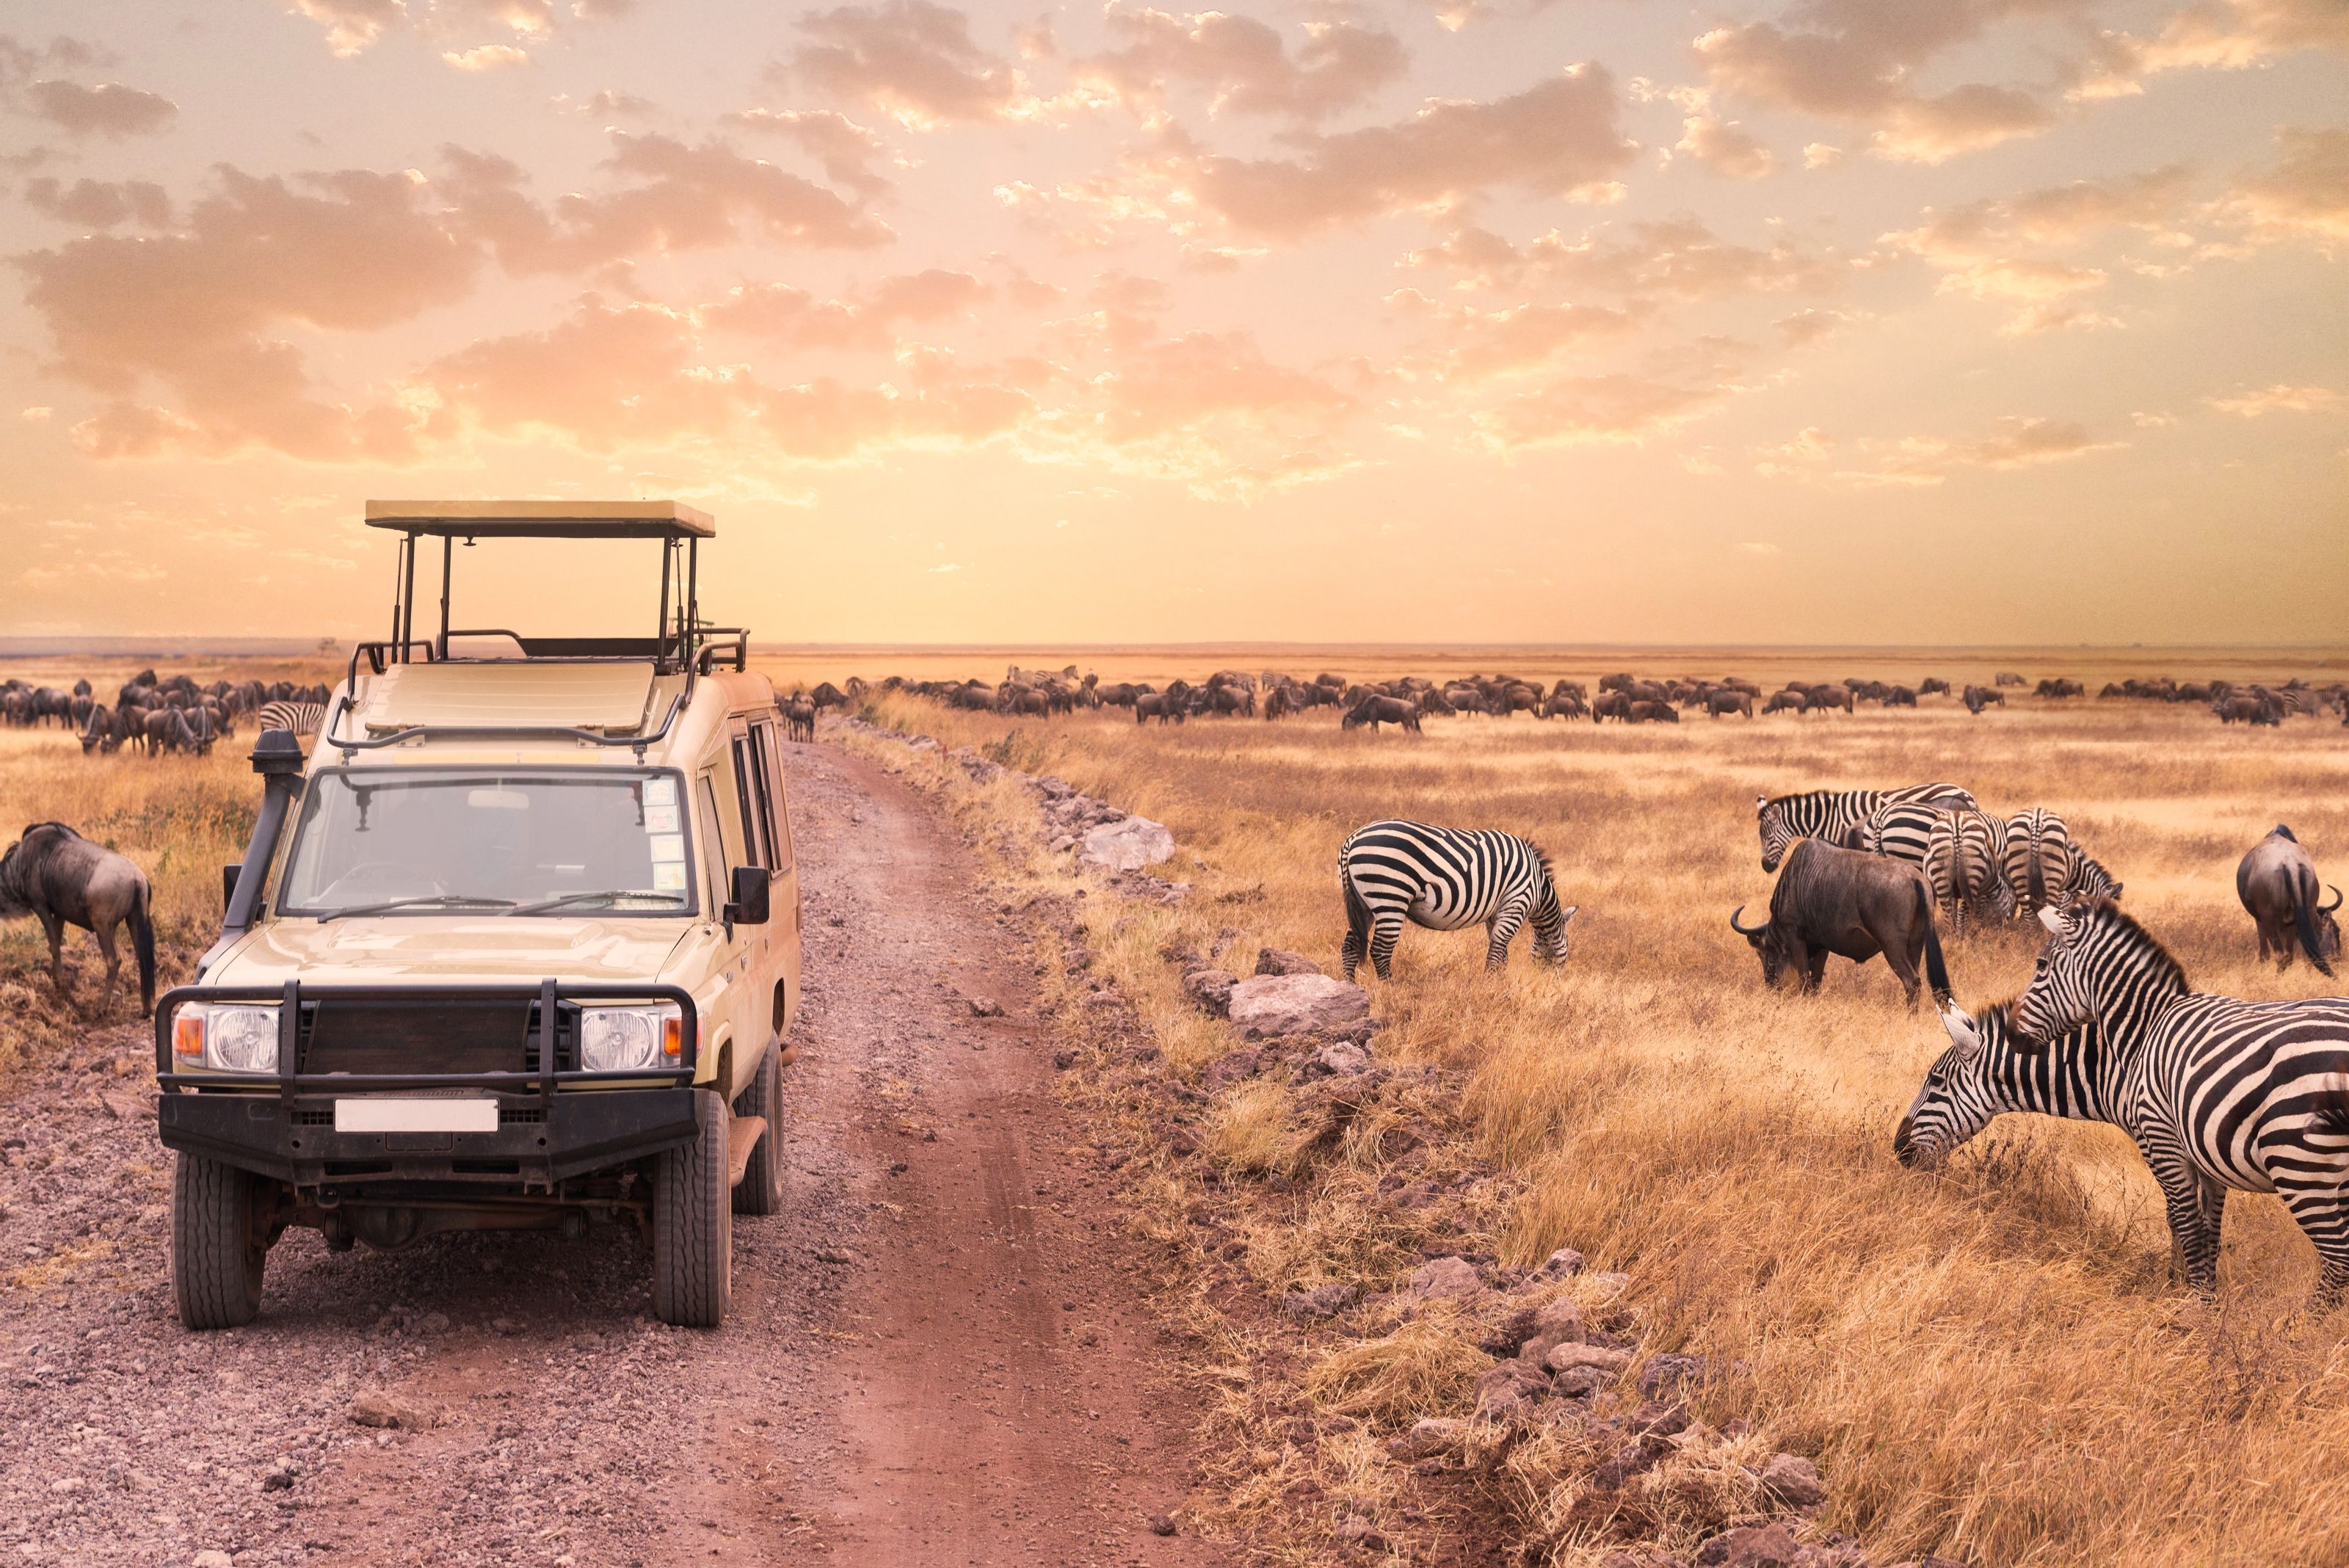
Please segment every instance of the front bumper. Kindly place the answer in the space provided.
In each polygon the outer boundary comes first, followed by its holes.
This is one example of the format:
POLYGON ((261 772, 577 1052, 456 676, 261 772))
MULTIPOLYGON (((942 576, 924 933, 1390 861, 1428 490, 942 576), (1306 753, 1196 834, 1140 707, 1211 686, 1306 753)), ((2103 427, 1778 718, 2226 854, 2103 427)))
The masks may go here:
POLYGON ((696 1135, 696 1093, 686 1087, 564 1092, 545 1102, 534 1095, 495 1095, 501 1116, 495 1133, 343 1133, 334 1127, 336 1096, 298 1094, 289 1100, 265 1092, 166 1093, 158 1099, 158 1122, 163 1145, 302 1187, 425 1182, 549 1190, 566 1179, 621 1165, 690 1142, 696 1135))

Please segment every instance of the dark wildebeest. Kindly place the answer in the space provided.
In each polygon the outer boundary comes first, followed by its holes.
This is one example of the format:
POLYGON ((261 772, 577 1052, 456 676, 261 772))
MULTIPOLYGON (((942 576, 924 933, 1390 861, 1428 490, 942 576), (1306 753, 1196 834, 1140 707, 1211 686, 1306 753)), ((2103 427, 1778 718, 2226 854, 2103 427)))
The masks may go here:
POLYGON ((0 856, 0 919, 32 913, 40 923, 51 950, 53 983, 62 994, 67 989, 62 971, 63 928, 69 925, 91 930, 107 965, 106 994, 109 997, 120 972, 115 934, 125 922, 129 923, 140 981, 142 1012, 152 1010, 154 991, 155 952, 149 881, 144 873, 125 857, 88 841, 65 825, 52 822, 30 825, 19 840, 0 856))
POLYGON ((1546 699, 1540 712, 1542 717, 1562 717, 1572 719, 1584 717, 1588 711, 1588 707, 1582 698, 1571 691, 1558 691, 1546 699))
POLYGON ((1880 701, 1884 707, 1905 706, 1913 708, 1918 705, 1918 692, 1903 685, 1895 685, 1890 687, 1880 701))
POLYGON ((1349 731, 1367 723, 1375 732, 1381 722, 1400 723, 1408 732, 1421 732, 1418 705, 1411 700, 1373 695, 1364 697, 1342 717, 1341 728, 1349 731))
POLYGON ((1769 922, 1751 929, 1738 923, 1742 904, 1730 921, 1760 955, 1766 984, 1774 986, 1791 972, 1804 993, 1816 992, 1831 953, 1862 963, 1881 953, 1915 1006, 1919 991, 1919 959, 1937 1001, 1950 995, 1950 985, 1933 919, 1933 897, 1924 876, 1914 865, 1805 838, 1792 846, 1773 892, 1769 922))
POLYGON ((811 699, 802 693, 796 693, 789 699, 778 701, 777 706, 786 722, 788 738, 793 741, 813 742, 818 710, 811 699))
POLYGON ((1802 692, 1789 690, 1776 692, 1764 704, 1762 711, 1765 714, 1786 711, 1799 712, 1805 708, 1806 698, 1802 692))
POLYGON ((1154 718, 1164 724, 1170 721, 1178 724, 1185 722, 1186 706, 1169 692, 1143 692, 1135 697, 1133 707, 1138 725, 1154 718))
POLYGON ((2213 711, 2223 723, 2243 722, 2280 727, 2283 717, 2282 706, 2270 697, 2239 696, 2222 700, 2213 705, 2213 711))
POLYGON ((1806 692, 1804 711, 1838 710, 1847 712, 1855 711, 1853 694, 1849 689, 1821 684, 1811 688, 1806 692))
POLYGON ((2003 707, 2004 703, 2003 693, 1994 688, 1987 688, 1976 685, 1968 685, 1964 690, 1962 700, 1970 713, 1979 716, 1985 707, 1994 704, 2003 707))
POLYGON ((1716 690, 1706 699, 1705 707, 1710 715, 1716 719, 1731 712, 1740 713, 1750 720, 1754 714, 1752 697, 1743 691, 1716 690))
POLYGON ((2331 976, 2330 961, 2341 952, 2341 935, 2335 916, 2344 899, 2336 886, 2331 903, 2320 903, 2321 888, 2313 859, 2287 826, 2280 825, 2242 857, 2237 871, 2238 897, 2257 925, 2260 960, 2265 961, 2273 950, 2282 970, 2292 963, 2294 938, 2320 972, 2331 976))
POLYGON ((1951 690, 1950 683, 1945 680, 1939 678, 1925 678, 1917 688, 1919 695, 1950 694, 1951 690))
POLYGON ((2022 687, 2027 684, 2025 678, 2020 673, 2007 670, 2002 670, 1995 673, 1993 685, 2000 688, 2010 687, 2022 687))
POLYGON ((846 707, 848 701, 847 696, 827 680, 819 684, 811 694, 811 700, 819 710, 828 707, 846 707))
POLYGON ((115 729, 115 715, 112 710, 102 704, 96 704, 91 709, 79 737, 85 755, 96 749, 111 753, 119 742, 115 729))
POLYGON ((1620 690, 1609 689, 1601 691, 1591 701, 1591 715, 1594 724, 1611 717, 1622 722, 1630 722, 1631 701, 1620 690))
POLYGON ((1679 711, 1668 701, 1636 700, 1630 702, 1627 720, 1632 723, 1653 722, 1679 723, 1679 711))

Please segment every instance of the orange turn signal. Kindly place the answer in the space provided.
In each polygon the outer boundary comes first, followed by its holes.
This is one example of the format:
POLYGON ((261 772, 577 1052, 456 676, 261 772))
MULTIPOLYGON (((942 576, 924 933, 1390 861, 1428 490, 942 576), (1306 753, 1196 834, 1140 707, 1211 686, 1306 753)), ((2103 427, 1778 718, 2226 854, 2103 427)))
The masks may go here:
POLYGON ((682 1043, 681 1018, 672 1016, 662 1019, 662 1037, 664 1053, 667 1057, 676 1058, 681 1056, 682 1043))
POLYGON ((204 1021, 202 1013, 182 1012, 175 1015, 173 1022, 173 1050, 175 1057, 183 1057, 201 1060, 203 1054, 204 1036, 204 1021))

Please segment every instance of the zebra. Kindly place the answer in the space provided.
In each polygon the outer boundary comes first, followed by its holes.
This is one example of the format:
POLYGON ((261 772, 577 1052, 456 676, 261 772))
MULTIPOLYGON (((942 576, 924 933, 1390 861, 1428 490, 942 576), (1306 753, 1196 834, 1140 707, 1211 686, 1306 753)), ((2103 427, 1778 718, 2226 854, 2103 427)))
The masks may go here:
POLYGON ((2011 817, 2006 824, 2001 853, 2002 874, 2017 911, 2031 916, 2051 902, 2051 894, 2060 894, 2071 878, 2075 848, 2061 815, 2046 808, 2031 808, 2011 817))
POLYGON ((1516 836, 1494 830, 1459 830, 1399 820, 1381 820, 1355 830, 1340 846, 1338 867, 1349 928, 1340 950, 1344 975, 1351 982, 1366 950, 1381 981, 1390 980, 1392 957, 1406 919, 1426 929, 1454 931, 1481 921, 1488 929, 1487 971, 1501 970, 1518 926, 1530 919, 1536 957, 1558 963, 1568 957, 1568 926, 1579 906, 1559 906, 1548 857, 1539 847, 1516 836))
POLYGON ((2070 847, 2070 862, 2059 897, 2059 903, 2083 898, 2101 898, 2117 901, 2122 898, 2124 884, 2112 877, 2108 870, 2074 844, 2070 847))
POLYGON ((1775 872, 1788 847, 1798 838, 1815 837, 1840 846, 1868 815, 1888 802, 1937 801, 1946 805, 1975 806, 1974 796, 1958 785, 1936 783, 1888 791, 1816 791, 1775 797, 1757 796, 1756 810, 1764 871, 1775 872))
POLYGON ((1889 800, 1874 810, 1847 834, 1844 846, 1924 867, 1929 843, 1938 820, 1946 815, 1945 801, 1927 804, 1889 800))
MULTIPOLYGON (((1974 808, 1933 812, 1921 864, 1938 906, 1947 910, 1951 934, 1962 933, 1969 913, 1986 909, 2002 923, 2013 918, 2014 903, 1999 865, 2002 824, 1974 808)), ((1907 811, 1915 807, 1886 808, 1907 811)))
POLYGON ((2163 1190, 2173 1240, 2173 1266, 2181 1264, 2189 1288, 2207 1296, 2215 1289, 2225 1189, 2276 1192, 2321 1255, 2318 1304, 2332 1305, 2349 1279, 2349 998, 2261 1002, 2193 992, 2181 967, 2159 942, 2109 900, 2091 899, 2040 913, 2050 933, 2031 981, 2013 1008, 2015 1029, 2060 1054, 2067 1033, 2096 1025, 2112 1053, 2110 1117, 2132 1136, 2163 1190))
POLYGON ((1894 1134, 1894 1155, 1906 1168, 1931 1169, 1982 1131, 1997 1115, 2028 1111, 2071 1119, 2118 1123, 2121 1095, 2118 1062, 2095 1023, 2067 1033, 2050 1048, 2023 1036, 2014 1019, 2011 999, 1969 1013, 1951 1002, 1941 1012, 1951 1044, 1933 1064, 1894 1134))
POLYGON ((323 724, 326 714, 326 704, 318 701, 278 700, 263 704, 257 713, 256 730, 283 729, 291 731, 298 737, 314 737, 323 724))

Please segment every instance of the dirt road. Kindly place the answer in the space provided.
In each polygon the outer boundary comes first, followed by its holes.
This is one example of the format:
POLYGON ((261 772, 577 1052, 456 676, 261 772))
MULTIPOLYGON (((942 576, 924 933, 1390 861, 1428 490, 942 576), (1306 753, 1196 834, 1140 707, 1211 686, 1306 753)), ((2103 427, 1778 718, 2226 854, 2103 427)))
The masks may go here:
POLYGON ((172 1320, 167 1271, 168 1162, 139 1109, 150 1048, 140 1026, 94 1033, 87 1061, 55 1064, 0 1110, 0 1561, 85 1563, 280 1564, 511 1563, 1198 1564, 1224 1560, 1209 1543, 1151 1530, 1184 1501, 1187 1414, 1083 1132, 1051 1097, 1050 1046, 1033 1017, 1026 959, 1013 933, 977 898, 971 857, 916 795, 851 756, 802 745, 790 760, 805 896, 807 996, 791 1069, 787 1213, 736 1222, 734 1314, 715 1334, 666 1328, 649 1316, 647 1250, 633 1234, 434 1237, 404 1252, 330 1254, 313 1232, 292 1232, 272 1254, 263 1317, 247 1330, 192 1336, 172 1320), (371 1399, 407 1417, 388 1429, 351 1419, 371 1399))

